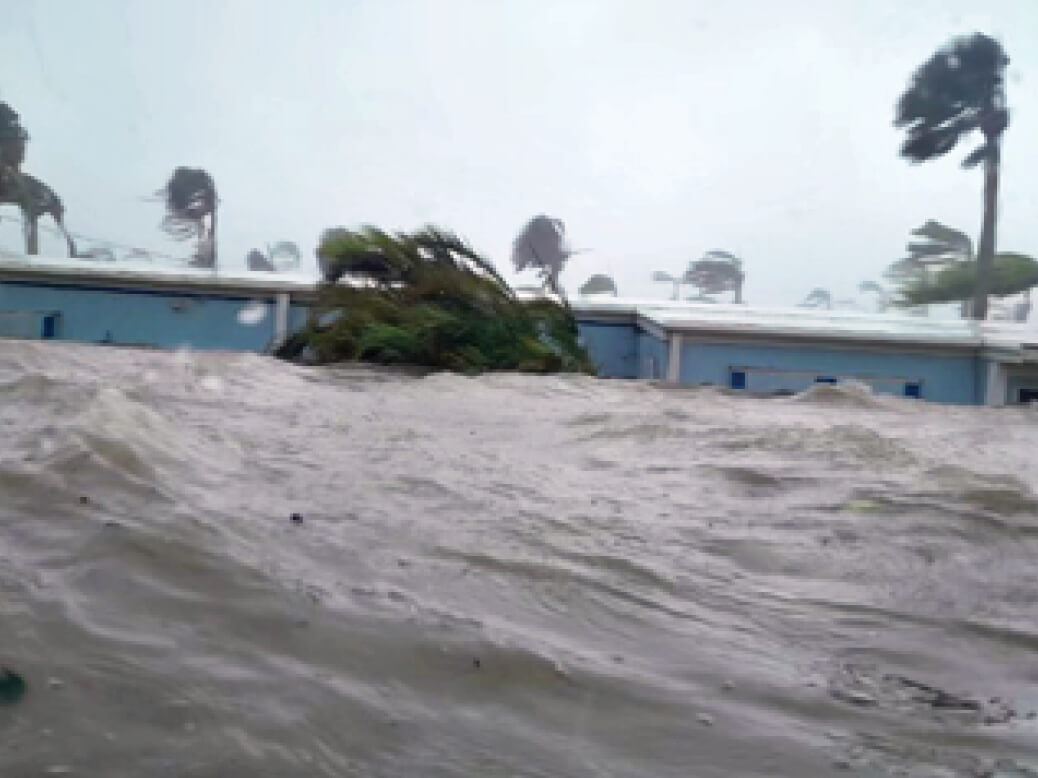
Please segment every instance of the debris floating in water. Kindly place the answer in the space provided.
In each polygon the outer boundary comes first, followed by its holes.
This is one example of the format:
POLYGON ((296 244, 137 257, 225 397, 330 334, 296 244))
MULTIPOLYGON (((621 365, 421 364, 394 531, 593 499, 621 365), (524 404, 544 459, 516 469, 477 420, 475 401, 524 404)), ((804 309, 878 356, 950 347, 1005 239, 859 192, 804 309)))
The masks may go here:
POLYGON ((0 667, 0 704, 13 704, 18 702, 25 694, 27 687, 25 680, 19 675, 5 667, 0 667))

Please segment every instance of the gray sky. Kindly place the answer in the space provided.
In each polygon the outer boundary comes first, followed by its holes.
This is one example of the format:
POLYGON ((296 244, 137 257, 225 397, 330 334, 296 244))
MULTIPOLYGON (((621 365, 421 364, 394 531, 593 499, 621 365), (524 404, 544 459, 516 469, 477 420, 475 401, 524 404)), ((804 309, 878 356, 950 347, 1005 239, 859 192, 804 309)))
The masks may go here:
MULTIPOLYGON (((0 98, 12 103, 32 135, 25 169, 46 180, 63 196, 72 231, 187 254, 159 232, 162 204, 143 200, 162 185, 176 165, 203 166, 214 175, 221 199, 219 243, 222 264, 243 266, 247 250, 282 238, 298 241, 311 268, 315 239, 326 226, 372 223, 396 230, 432 222, 455 229, 508 272, 511 239, 528 218, 542 211, 565 220, 572 244, 592 250, 573 259, 562 281, 572 292, 591 272, 613 273, 622 294, 664 296, 667 290, 648 281, 653 269, 678 272, 709 248, 725 248, 745 258, 748 302, 764 305, 795 304, 814 286, 830 287, 836 297, 853 296, 860 280, 877 277, 903 250, 908 230, 931 217, 978 234, 982 174, 958 169, 969 145, 934 163, 914 167, 898 159, 899 134, 891 126, 894 103, 913 69, 953 34, 979 30, 1000 37, 1011 58, 1009 92, 1012 117, 1004 148, 999 248, 1038 254, 1038 1, 916 0, 912 2, 836 0, 622 2, 461 0, 265 3, 249 0, 159 2, 154 0, 0 0, 0 98)), ((19 233, 0 223, 0 240, 11 246, 19 233)))

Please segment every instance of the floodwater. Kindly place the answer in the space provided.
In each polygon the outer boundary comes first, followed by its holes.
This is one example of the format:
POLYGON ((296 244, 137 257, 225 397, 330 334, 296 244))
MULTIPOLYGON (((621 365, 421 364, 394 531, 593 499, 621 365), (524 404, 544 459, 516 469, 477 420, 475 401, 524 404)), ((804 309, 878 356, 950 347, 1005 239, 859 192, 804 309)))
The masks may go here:
POLYGON ((171 353, 0 341, 0 663, 27 679, 26 696, 0 708, 0 776, 827 776, 1038 776, 1038 411, 951 408, 828 387, 798 398, 747 399, 716 391, 574 377, 416 375, 359 368, 302 368, 255 356, 171 353))

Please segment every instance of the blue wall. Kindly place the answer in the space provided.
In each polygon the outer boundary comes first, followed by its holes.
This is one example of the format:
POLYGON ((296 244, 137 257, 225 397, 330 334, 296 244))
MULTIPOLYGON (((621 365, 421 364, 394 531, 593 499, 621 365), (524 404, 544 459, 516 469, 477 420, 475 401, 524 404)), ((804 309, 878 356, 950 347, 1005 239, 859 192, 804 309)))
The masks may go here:
POLYGON ((667 342, 650 333, 640 330, 637 337, 638 349, 638 370, 637 377, 641 378, 660 379, 666 378, 669 360, 669 348, 667 342))
POLYGON ((613 378, 634 378, 638 376, 638 364, 637 343, 635 337, 635 327, 633 323, 595 322, 578 322, 578 329, 580 336, 590 355, 600 377, 613 378))
POLYGON ((578 323, 579 332, 597 370, 598 377, 611 378, 666 378, 668 351, 666 342, 640 329, 633 323, 591 321, 578 323))
MULTIPOLYGON (((730 372, 733 368, 760 368, 822 376, 853 377, 863 380, 899 378, 921 382, 921 398, 931 401, 958 404, 976 404, 982 401, 978 376, 979 360, 969 353, 961 356, 868 351, 834 347, 766 345, 727 343, 701 343, 693 341, 686 335, 682 350, 681 382, 691 384, 709 383, 728 387, 730 372)), ((877 388, 883 391, 894 385, 889 381, 876 381, 877 388)))
MULTIPOLYGON (((271 345, 275 332, 275 307, 272 299, 259 300, 266 305, 267 313, 258 323, 251 325, 240 322, 238 317, 243 308, 255 305, 253 298, 224 297, 184 293, 50 286, 3 282, 0 286, 0 312, 60 312, 54 337, 59 340, 142 345, 170 348, 186 346, 200 350, 235 350, 261 352, 271 345)), ((295 331, 305 324, 308 312, 306 306, 292 305, 289 312, 289 331, 295 331)))

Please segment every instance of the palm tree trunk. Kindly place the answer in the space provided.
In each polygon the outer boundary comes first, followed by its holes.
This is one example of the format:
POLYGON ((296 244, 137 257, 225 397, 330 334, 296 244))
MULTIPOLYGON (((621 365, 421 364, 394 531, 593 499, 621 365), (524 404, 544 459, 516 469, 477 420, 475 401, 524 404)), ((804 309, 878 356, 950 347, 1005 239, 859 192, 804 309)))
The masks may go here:
POLYGON ((217 250, 216 237, 217 215, 217 206, 214 204, 211 214, 210 221, 211 265, 215 271, 217 264, 217 250))
POLYGON ((992 155, 985 161, 984 172, 983 218, 977 258, 977 275, 974 299, 971 313, 973 319, 981 321, 986 319, 988 307, 988 292, 990 285, 990 277, 995 247, 1000 151, 997 141, 992 141, 992 155))
POLYGON ((38 255, 39 251, 38 224, 38 218, 35 216, 29 216, 25 222, 26 244, 26 253, 31 256, 38 255))

